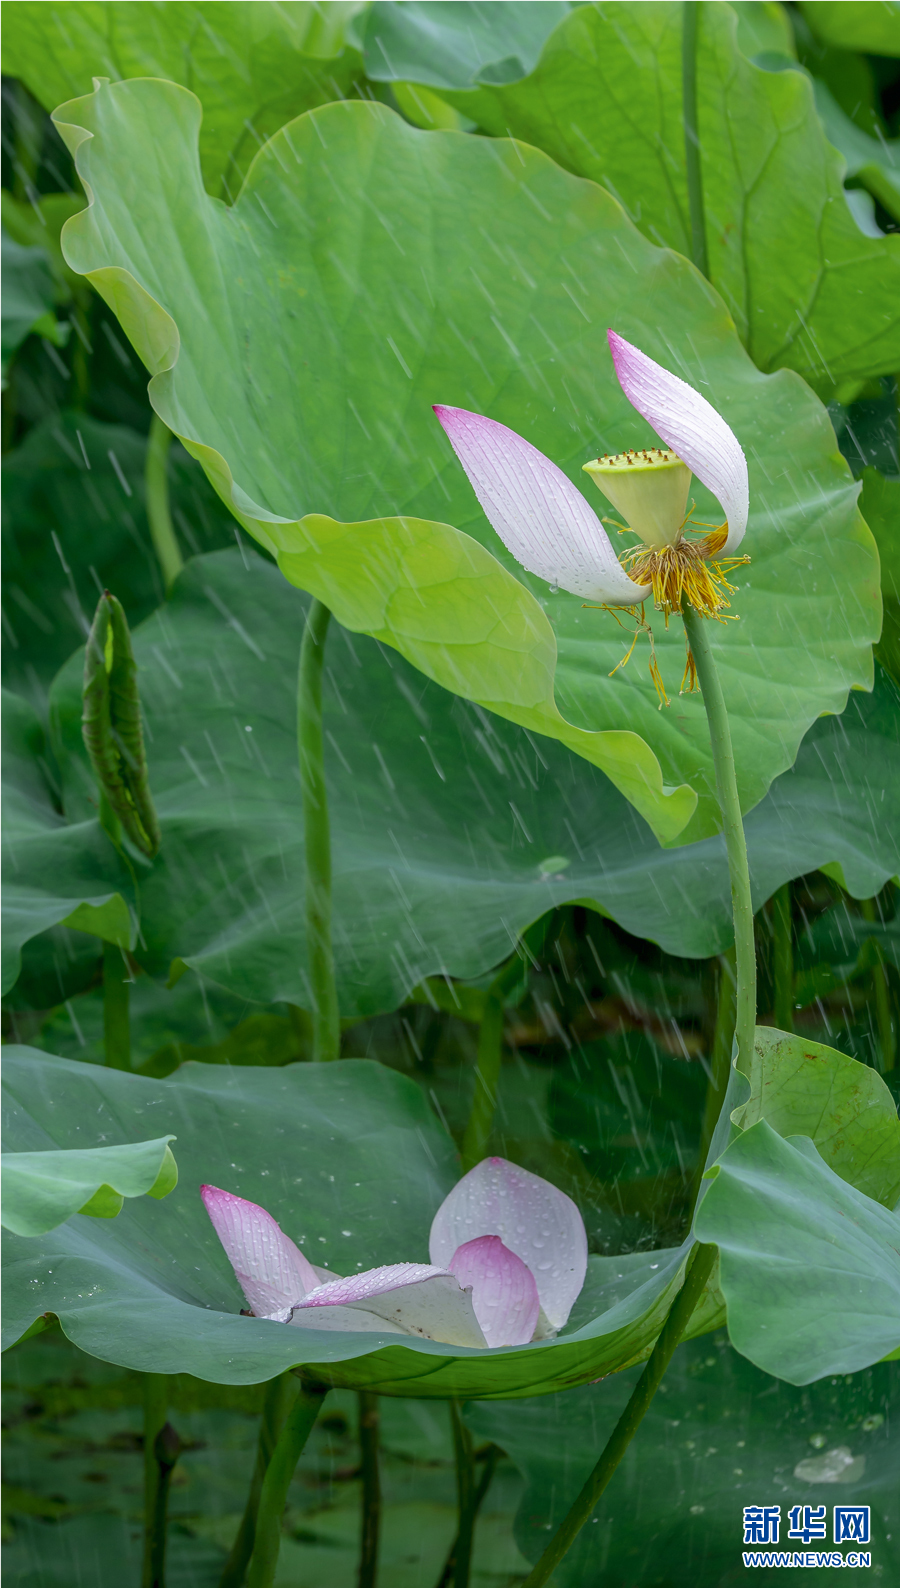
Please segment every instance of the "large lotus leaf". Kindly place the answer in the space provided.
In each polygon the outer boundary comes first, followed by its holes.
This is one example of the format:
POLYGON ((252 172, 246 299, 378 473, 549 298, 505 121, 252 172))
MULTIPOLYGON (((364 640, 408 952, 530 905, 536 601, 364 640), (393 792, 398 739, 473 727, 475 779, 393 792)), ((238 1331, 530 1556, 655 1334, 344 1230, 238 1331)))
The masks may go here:
POLYGON ((363 33, 366 70, 371 79, 384 81, 411 80, 424 86, 443 88, 467 87, 476 81, 503 82, 522 77, 532 70, 547 38, 559 21, 574 8, 565 0, 504 0, 473 5, 452 0, 429 0, 425 3, 386 3, 376 0, 359 28, 363 33))
POLYGON ((60 346, 66 339, 67 330, 56 318, 53 307, 56 295, 50 256, 43 247, 21 245, 8 235, 4 227, 2 238, 3 291, 2 298, 2 327, 0 331, 0 355, 4 372, 11 356, 33 330, 50 340, 60 346))
POLYGON ((46 110, 91 88, 93 78, 159 77, 179 82, 200 96, 207 112, 200 140, 201 165, 208 190, 223 197, 238 190, 248 165, 264 139, 291 118, 314 105, 349 95, 363 75, 360 54, 344 46, 346 26, 363 7, 352 0, 330 0, 327 6, 296 0, 223 4, 218 0, 170 0, 145 6, 124 0, 98 4, 91 0, 70 0, 62 11, 24 0, 7 16, 3 45, 3 72, 21 78, 46 110))
MULTIPOLYGON (((505 1397, 549 1392, 617 1370, 647 1354, 679 1283, 687 1248, 636 1254, 630 1258, 593 1258, 577 1308, 560 1337, 524 1348, 473 1351, 414 1337, 308 1331, 240 1315, 243 1298, 197 1192, 205 1181, 262 1203, 319 1264, 344 1273, 386 1262, 423 1260, 431 1219, 457 1175, 455 1148, 413 1082, 373 1062, 351 1061, 248 1071, 190 1064, 164 1083, 9 1047, 3 1064, 9 1149, 46 1150, 141 1133, 147 1122, 178 1137, 178 1190, 162 1203, 133 1202, 111 1223, 73 1219, 44 1238, 4 1241, 6 1340, 17 1340, 40 1314, 55 1313, 68 1337, 92 1355, 143 1371, 184 1372, 218 1383, 256 1383, 303 1362, 328 1382, 420 1397, 505 1397)), ((702 1305, 712 1321, 719 1315, 712 1296, 702 1305)))
POLYGON ((112 1146, 3 1153, 2 1164, 4 1193, 2 1219, 4 1226, 18 1235, 32 1237, 48 1233, 77 1213, 95 1217, 116 1217, 126 1198, 148 1195, 158 1198, 170 1194, 177 1182, 177 1170, 168 1137, 112 1146))
MULTIPOLYGON (((738 46, 736 20, 730 6, 714 5, 701 12, 698 48, 698 119, 711 280, 727 303, 744 342, 760 369, 793 368, 825 390, 841 379, 891 372, 900 359, 900 239, 864 237, 844 200, 841 165, 816 115, 812 85, 801 72, 764 70, 748 61, 738 46)), ((617 197, 646 236, 691 255, 682 115, 681 7, 649 1, 640 5, 625 3, 579 7, 554 29, 533 72, 519 81, 438 90, 449 103, 496 136, 516 136, 545 150, 567 169, 594 179, 617 197)), ((369 70, 382 78, 387 72, 370 55, 369 70)), ((396 27, 402 27, 404 9, 397 7, 396 27)))
MULTIPOLYGON (((745 805, 757 803, 774 775, 793 762, 803 732, 824 710, 841 710, 849 685, 868 687, 878 599, 871 542, 854 506, 855 489, 822 408, 790 374, 764 378, 743 354, 722 308, 686 261, 644 242, 606 192, 564 173, 537 150, 453 133, 419 133, 378 105, 337 104, 298 120, 261 150, 236 207, 229 211, 203 195, 194 152, 199 106, 172 84, 133 82, 102 88, 56 116, 92 189, 93 206, 65 229, 66 254, 110 300, 154 376, 151 397, 249 529, 279 553, 287 575, 326 601, 347 628, 375 633, 443 685, 564 743, 601 766, 663 837, 701 838, 719 825, 702 702, 689 696, 662 713, 641 659, 610 679, 628 638, 612 619, 524 577, 489 530, 429 408, 436 399, 488 412, 524 433, 579 479, 584 457, 645 435, 614 381, 604 337, 608 323, 703 386, 734 426, 750 457, 754 511, 746 543, 755 560, 740 595, 741 623, 715 632, 745 805), (520 580, 511 578, 467 536, 418 514, 470 528, 520 580), (686 828, 690 801, 685 778, 699 795, 698 813, 686 828), (154 246, 162 227, 172 246, 154 246)), ((661 664, 673 688, 683 672, 683 637, 659 632, 661 664)))
POLYGON ((816 106, 830 143, 839 150, 845 160, 847 177, 858 177, 894 220, 900 220, 900 139, 875 138, 856 125, 836 101, 829 89, 822 81, 814 80, 813 84, 816 106))
MULTIPOLYGON (((507 956, 513 937, 554 905, 582 899, 672 953, 700 957, 721 951, 732 937, 728 873, 721 837, 666 851, 607 779, 553 740, 541 740, 465 704, 421 677, 401 657, 333 625, 327 642, 324 696, 326 755, 334 859, 335 951, 342 1013, 363 1016, 394 1007, 427 974, 475 977, 507 956)), ((295 680, 305 603, 268 562, 235 551, 214 553, 187 565, 166 608, 134 631, 152 787, 164 834, 160 854, 141 879, 142 940, 136 952, 152 973, 163 978, 177 959, 239 995, 265 1004, 283 999, 308 1007, 304 937, 302 824, 297 773, 295 680)), ((843 716, 815 723, 791 772, 781 777, 747 822, 755 900, 760 906, 783 881, 829 861, 840 863, 847 885, 868 898, 900 867, 900 710, 893 685, 880 676, 872 696, 854 693, 843 716)), ((80 736, 81 662, 75 657, 51 692, 54 739, 66 813, 74 823, 92 814, 93 785, 80 736)))
POLYGON ((33 707, 19 697, 3 691, 4 886, 2 991, 12 987, 19 973, 22 944, 60 921, 127 948, 134 945, 134 880, 94 818, 68 825, 57 808, 47 774, 43 732, 33 707))
POLYGON ((900 57, 900 5, 894 0, 832 0, 826 3, 820 0, 800 0, 799 8, 815 35, 825 43, 840 49, 865 52, 890 57, 900 57))
MULTIPOLYGON (((900 1436, 896 1423, 900 1367, 886 1363, 855 1375, 850 1382, 831 1379, 801 1390, 764 1375, 718 1336, 682 1344, 598 1507, 553 1575, 558 1588, 634 1588, 634 1584, 666 1584, 666 1588, 720 1588, 739 1579, 742 1506, 782 1502, 782 1548, 794 1548, 785 1536, 787 1508, 796 1503, 870 1505, 874 1560, 887 1576, 900 1576, 900 1534, 896 1528, 900 1487, 900 1436)), ((516 1463, 528 1481, 514 1526, 517 1542, 528 1560, 536 1560, 590 1473, 635 1385, 636 1369, 616 1378, 525 1404, 472 1405, 464 1415, 478 1442, 494 1440, 516 1463)))
MULTIPOLYGON (((69 655, 84 641, 100 588, 109 588, 121 601, 131 624, 139 622, 163 600, 164 585, 146 519, 144 470, 147 439, 126 426, 106 424, 83 413, 69 411, 48 418, 30 430, 23 443, 3 457, 4 683, 28 695, 40 694, 69 655)), ((170 503, 177 534, 186 554, 234 541, 234 525, 195 462, 176 444, 169 455, 170 503)))
POLYGON ((737 1349, 765 1371, 800 1386, 828 1374, 853 1373, 900 1349, 900 1217, 846 1183, 827 1165, 808 1136, 781 1137, 764 1118, 739 1135, 707 1173, 712 1179, 697 1212, 693 1226, 700 1241, 714 1242, 719 1248, 719 1286, 726 1301, 729 1335, 737 1349))
POLYGON ((875 1070, 831 1048, 767 1027, 757 1027, 752 1058, 746 1068, 751 1084, 751 1098, 733 1113, 733 1121, 745 1131, 762 1118, 783 1137, 804 1136, 813 1140, 824 1162, 842 1179, 887 1208, 893 1208, 900 1198, 900 1124, 895 1103, 887 1087, 875 1070))

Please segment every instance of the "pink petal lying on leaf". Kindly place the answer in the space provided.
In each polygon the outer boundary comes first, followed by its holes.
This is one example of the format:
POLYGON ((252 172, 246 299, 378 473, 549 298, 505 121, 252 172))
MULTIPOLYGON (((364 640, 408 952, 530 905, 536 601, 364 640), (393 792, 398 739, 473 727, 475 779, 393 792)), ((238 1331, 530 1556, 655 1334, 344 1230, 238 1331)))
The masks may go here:
POLYGON ((738 440, 718 411, 697 391, 610 329, 608 339, 618 380, 628 400, 720 502, 728 521, 728 534, 723 554, 732 554, 744 536, 749 513, 749 487, 747 463, 738 440))
POLYGON ((488 1343, 477 1321, 471 1291, 462 1288, 456 1277, 444 1269, 430 1265, 401 1263, 373 1269, 319 1286, 294 1308, 292 1323, 308 1327, 413 1334, 450 1344, 482 1348, 488 1343))
POLYGON ((583 1220, 572 1200, 547 1181, 497 1156, 483 1160, 457 1183, 434 1216, 429 1243, 432 1262, 448 1268, 458 1248, 482 1235, 498 1235, 505 1246, 526 1264, 535 1278, 540 1303, 548 1321, 556 1330, 564 1324, 584 1282, 587 1263, 587 1243, 583 1220))
POLYGON ((561 470, 525 439, 501 423, 468 411, 439 405, 433 408, 468 476, 482 509, 503 543, 521 565, 543 579, 585 599, 622 605, 633 605, 645 599, 649 588, 635 584, 620 566, 604 528, 582 495, 561 470))
POLYGON ((534 1276, 524 1262, 505 1246, 498 1236, 480 1236, 460 1246, 448 1265, 462 1286, 471 1286, 474 1311, 489 1347, 522 1345, 531 1341, 538 1320, 540 1304, 534 1276))
POLYGON ((313 1267, 268 1212, 256 1204, 212 1186, 201 1186, 202 1200, 231 1263, 249 1306, 255 1315, 262 1317, 292 1306, 308 1291, 318 1287, 320 1282, 313 1267))

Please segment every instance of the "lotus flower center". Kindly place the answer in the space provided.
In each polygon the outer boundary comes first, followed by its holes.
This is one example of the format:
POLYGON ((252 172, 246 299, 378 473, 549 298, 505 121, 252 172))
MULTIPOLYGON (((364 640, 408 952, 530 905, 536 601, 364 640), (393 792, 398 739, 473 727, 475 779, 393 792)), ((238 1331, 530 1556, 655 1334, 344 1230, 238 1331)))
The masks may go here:
POLYGON ((636 533, 647 547, 656 550, 679 543, 686 516, 691 472, 672 450, 661 448, 646 448, 601 457, 582 466, 612 505, 622 515, 626 525, 636 533))

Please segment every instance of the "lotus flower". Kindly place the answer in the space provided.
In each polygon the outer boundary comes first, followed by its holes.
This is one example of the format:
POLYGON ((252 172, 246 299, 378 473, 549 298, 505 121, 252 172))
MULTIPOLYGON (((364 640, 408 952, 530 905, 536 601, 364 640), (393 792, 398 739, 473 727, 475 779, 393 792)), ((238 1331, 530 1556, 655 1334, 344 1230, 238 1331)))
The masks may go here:
POLYGON ((495 420, 456 408, 436 406, 435 412, 467 474, 485 514, 507 548, 524 567, 557 587, 607 606, 636 608, 652 594, 656 607, 667 615, 680 610, 683 597, 703 616, 717 616, 728 604, 724 592, 733 590, 725 575, 744 535, 749 511, 748 467, 740 445, 722 416, 695 390, 610 329, 608 339, 615 370, 625 396, 667 445, 598 458, 583 466, 640 540, 619 561, 601 521, 562 471, 526 440, 495 420), (725 522, 696 540, 686 538, 692 528, 686 502, 692 472, 712 491, 725 511, 725 522))
POLYGON ((453 1188, 435 1215, 430 1232, 430 1264, 397 1263, 341 1278, 313 1266, 264 1208, 212 1185, 200 1187, 204 1203, 254 1316, 307 1328, 421 1336, 457 1346, 482 1347, 515 1346, 548 1336, 563 1326, 584 1282, 588 1251, 583 1221, 571 1199, 543 1179, 500 1158, 485 1159, 453 1188))

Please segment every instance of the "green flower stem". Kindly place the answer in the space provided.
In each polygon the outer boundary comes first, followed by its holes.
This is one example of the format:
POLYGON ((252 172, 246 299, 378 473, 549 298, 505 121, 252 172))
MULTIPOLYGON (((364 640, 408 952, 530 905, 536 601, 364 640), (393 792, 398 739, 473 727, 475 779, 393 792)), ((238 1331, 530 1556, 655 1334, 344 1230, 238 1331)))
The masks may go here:
MULTIPOLYGON (((872 982, 881 1052, 881 1072, 893 1070, 896 1064, 896 1037, 892 1018, 891 999, 887 968, 884 963, 881 947, 877 945, 878 960, 872 971, 872 982)), ((861 911, 865 920, 874 923, 880 919, 876 899, 861 900, 861 911)))
POLYGON ((791 885, 788 881, 773 895, 772 904, 774 991, 774 1011, 775 1027, 790 1034, 793 1030, 794 980, 791 893, 791 885))
POLYGON ((461 1157, 462 1174, 466 1173, 485 1157, 491 1133, 496 1106, 501 1065, 504 1012, 502 991, 498 989, 499 976, 489 987, 479 1032, 472 1104, 465 1132, 461 1157))
POLYGON ((129 986, 132 979, 124 951, 117 944, 103 942, 103 1013, 105 1060, 107 1066, 127 1071, 131 1069, 131 1053, 129 1007, 129 986))
POLYGON ((379 1404, 377 1395, 368 1391, 359 1391, 359 1438, 361 1454, 362 1484, 362 1514, 360 1563, 358 1577, 358 1588, 376 1588, 381 1511, 381 1496, 379 1466, 379 1404))
POLYGON ((708 721, 719 803, 722 815, 730 877, 735 939, 736 990, 735 1031, 739 1054, 749 1063, 752 1055, 756 1018, 756 969, 754 923, 748 859, 737 785, 730 729, 721 686, 710 642, 708 624, 686 602, 683 609, 684 623, 695 665, 708 721))
POLYGON ((177 542, 170 512, 167 465, 172 433, 155 412, 151 420, 145 463, 145 484, 146 508, 152 540, 162 573, 167 594, 185 564, 177 542))
POLYGON ((522 1588, 538 1588, 546 1582, 569 1549, 606 1488, 644 1416, 700 1298, 716 1258, 716 1247, 712 1245, 695 1245, 689 1260, 683 1284, 675 1299, 645 1368, 601 1456, 566 1517, 537 1563, 522 1584, 522 1588))
POLYGON ((735 1001, 736 984, 734 947, 732 946, 719 957, 716 982, 716 1018, 710 1057, 711 1078, 708 1082, 702 1121, 697 1163, 691 1193, 690 1206, 694 1208, 699 1192, 707 1156, 726 1091, 730 1069, 735 1022, 735 1001))
POLYGON ((279 1435, 263 1480, 256 1522, 254 1546, 247 1579, 247 1588, 271 1588, 275 1578, 280 1547, 282 1519, 290 1483, 298 1460, 316 1420, 327 1389, 307 1381, 301 1376, 299 1393, 279 1435))
MULTIPOLYGON (((501 1452, 497 1446, 491 1443, 475 1455, 474 1460, 484 1460, 482 1475, 474 1492, 471 1503, 472 1529, 492 1481, 501 1452)), ((457 1532, 452 1544, 443 1569, 437 1583, 436 1588, 454 1588, 455 1576, 460 1540, 460 1527, 457 1532)))
POLYGON ((161 1588, 164 1578, 167 1484, 157 1456, 157 1441, 167 1423, 169 1385, 167 1375, 147 1373, 143 1375, 144 1537, 142 1588, 161 1588))
POLYGON ((450 1408, 456 1465, 458 1504, 458 1528, 455 1542, 452 1580, 453 1588, 469 1588, 475 1516, 475 1501, 476 1493, 474 1455, 472 1435, 462 1418, 459 1402, 455 1399, 450 1402, 450 1408))
POLYGON ((311 601, 301 647, 297 696, 299 765, 303 801, 306 867, 306 926, 313 1012, 313 1059, 321 1062, 340 1057, 340 1028, 331 929, 332 912, 330 831, 324 764, 322 720, 322 678, 325 643, 331 612, 320 601, 311 601))
POLYGON ((220 1580, 220 1588, 241 1588, 253 1550, 257 1519, 264 1478, 277 1442, 290 1408, 299 1390, 299 1382, 294 1372, 288 1371, 269 1381, 265 1389, 258 1440, 255 1467, 245 1508, 237 1534, 233 1543, 220 1580))
POLYGON ((706 234, 698 117, 697 86, 697 41, 699 21, 699 0, 685 0, 682 6, 683 27, 682 40, 682 82, 686 172, 689 206, 691 241, 691 259, 695 266, 709 280, 709 266, 706 234))
MULTIPOLYGON (((473 1097, 461 1152, 462 1172, 466 1173, 485 1157, 488 1149, 497 1102, 501 1065, 505 1000, 524 975, 522 954, 518 950, 501 968, 488 988, 479 1033, 473 1097)), ((531 953, 530 938, 541 947, 547 930, 545 923, 541 923, 539 933, 530 928, 524 939, 525 966, 531 953)))

